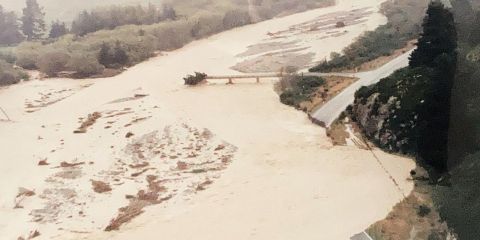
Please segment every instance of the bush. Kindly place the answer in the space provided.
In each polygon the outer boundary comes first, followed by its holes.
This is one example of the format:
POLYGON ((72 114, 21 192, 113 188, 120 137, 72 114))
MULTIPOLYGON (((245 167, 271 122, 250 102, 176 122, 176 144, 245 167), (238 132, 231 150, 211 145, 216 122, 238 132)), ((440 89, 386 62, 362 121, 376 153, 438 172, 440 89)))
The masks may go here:
POLYGON ((2 86, 14 84, 19 82, 19 80, 15 78, 15 77, 12 73, 8 72, 3 72, 1 73, 0 74, 0 86, 2 86))
POLYGON ((421 217, 425 217, 427 215, 431 212, 431 210, 428 206, 422 205, 420 205, 418 211, 417 210, 417 215, 421 217))
POLYGON ((362 86, 360 89, 355 92, 355 99, 367 99, 371 94, 372 96, 372 86, 362 86))
POLYGON ((310 94, 312 92, 317 88, 325 84, 325 80, 323 78, 316 76, 304 76, 300 77, 299 78, 299 82, 298 80, 297 86, 302 92, 306 94, 310 94))
POLYGON ((192 37, 197 38, 199 38, 211 35, 219 32, 223 30, 224 29, 223 22, 223 16, 219 14, 213 14, 209 12, 204 12, 206 13, 201 13, 197 14, 198 16, 192 20, 194 22, 191 33, 192 33, 192 37))
POLYGON ((309 69, 310 72, 327 72, 336 70, 340 70, 343 68, 350 68, 354 66, 354 64, 350 62, 346 56, 338 53, 333 52, 330 56, 330 60, 328 61, 324 61, 318 65, 309 69))
POLYGON ((280 94, 280 100, 283 104, 291 106, 294 106, 297 101, 295 99, 296 94, 291 90, 288 90, 280 94))
POLYGON ((96 58, 92 56, 73 55, 70 59, 69 63, 67 65, 68 69, 76 72, 77 77, 86 77, 97 74, 103 72, 104 68, 104 66, 100 64, 96 58))
POLYGON ((70 56, 69 55, 59 51, 54 51, 50 52, 47 52, 39 56, 37 61, 36 66, 38 66, 39 70, 45 73, 49 76, 52 77, 56 76, 58 72, 64 71, 68 62, 70 58, 70 56))
POLYGON ((3 60, 7 62, 8 63, 13 64, 15 63, 17 59, 14 53, 13 53, 9 51, 0 51, 0 60, 3 60))
POLYGON ((37 55, 33 53, 25 53, 27 54, 18 55, 17 58, 16 64, 21 67, 25 69, 33 70, 38 68, 37 67, 36 63, 37 61, 38 55, 37 55))
POLYGON ((17 69, 15 69, 13 65, 3 60, 0 60, 0 86, 4 86, 13 84, 17 83, 22 79, 26 80, 28 79, 28 75, 26 73, 21 70, 17 69))
POLYGON ((291 106, 298 108, 300 107, 300 103, 306 101, 311 98, 311 96, 317 89, 325 84, 325 80, 323 78, 315 76, 301 76, 295 73, 284 75, 280 81, 280 87, 281 91, 283 91, 280 95, 280 101, 285 104, 291 106))
POLYGON ((40 50, 45 48, 44 47, 44 46, 39 43, 33 42, 25 42, 21 44, 16 48, 16 65, 17 65, 25 69, 29 69, 31 70, 36 69, 38 68, 36 64, 37 64, 38 58, 40 54, 40 50))
POLYGON ((225 29, 231 29, 237 27, 246 25, 251 23, 250 15, 247 11, 237 10, 231 10, 226 13, 223 19, 223 24, 225 29))
POLYGON ((98 56, 98 62, 106 67, 113 68, 119 68, 128 64, 129 60, 129 58, 126 52, 121 45, 119 41, 117 41, 114 48, 112 50, 108 43, 103 43, 100 49, 98 56))
POLYGON ((196 85, 200 83, 206 79, 207 75, 208 74, 203 73, 195 72, 195 75, 188 75, 188 76, 184 78, 185 84, 186 85, 196 85))

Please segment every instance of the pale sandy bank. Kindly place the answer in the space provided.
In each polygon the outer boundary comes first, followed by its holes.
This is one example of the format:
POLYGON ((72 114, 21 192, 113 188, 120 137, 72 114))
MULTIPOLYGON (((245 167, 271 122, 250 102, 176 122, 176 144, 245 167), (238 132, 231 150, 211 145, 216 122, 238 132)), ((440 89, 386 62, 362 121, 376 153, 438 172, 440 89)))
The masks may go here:
MULTIPOLYGON (((4 239, 15 239, 36 229, 40 232, 39 239, 319 239, 346 239, 384 217, 403 196, 370 152, 351 147, 333 147, 323 129, 311 124, 303 113, 280 104, 270 82, 237 84, 230 87, 220 83, 191 88, 183 86, 182 77, 195 71, 217 74, 235 73, 229 68, 246 59, 237 55, 268 38, 268 32, 278 32, 333 12, 369 8, 372 12, 364 22, 345 28, 346 33, 318 40, 321 46, 311 46, 313 41, 303 40, 297 45, 310 48, 316 54, 315 59, 322 59, 332 51, 339 51, 365 30, 373 29, 386 21, 377 11, 382 1, 368 0, 363 1, 345 0, 333 7, 314 10, 237 29, 195 42, 179 50, 138 65, 116 77, 93 81, 94 85, 81 88, 92 81, 54 80, 36 81, 0 90, 0 102, 14 122, 0 122, 1 189, 0 202, 0 231, 4 239), (165 200, 158 204, 148 203, 143 213, 121 227, 119 231, 103 232, 111 220, 119 215, 119 208, 130 206, 133 200, 152 199, 139 195, 141 191, 158 194, 153 202, 165 200), (50 91, 62 100, 27 114, 28 103, 35 102, 34 93, 50 91), (82 134, 72 133, 95 111, 102 115, 82 134), (108 182, 113 190, 103 193, 92 191, 92 180, 108 182), (35 196, 16 198, 19 186, 34 190, 35 196), (60 167, 62 162, 84 164, 73 167, 60 167), (45 158, 50 165, 37 166, 45 158), (147 175, 156 175, 158 180, 148 179, 147 175), (144 97, 131 99, 136 93, 144 97), (212 134, 202 135, 206 128, 212 134)), ((405 195, 411 191, 413 183, 405 181, 414 165, 413 161, 377 151, 377 155, 399 184, 405 195)))

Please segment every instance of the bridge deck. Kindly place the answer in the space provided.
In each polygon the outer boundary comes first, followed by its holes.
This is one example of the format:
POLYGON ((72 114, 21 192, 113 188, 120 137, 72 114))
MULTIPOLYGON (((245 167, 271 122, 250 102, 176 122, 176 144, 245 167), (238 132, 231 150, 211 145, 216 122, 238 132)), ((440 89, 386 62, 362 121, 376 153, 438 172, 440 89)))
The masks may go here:
POLYGON ((227 75, 207 76, 206 79, 231 79, 229 78, 236 79, 247 79, 266 78, 277 78, 283 76, 280 74, 266 74, 262 75, 227 75))
POLYGON ((233 79, 256 79, 256 82, 259 83, 261 78, 278 78, 282 76, 282 74, 280 73, 278 74, 267 74, 247 75, 223 75, 211 76, 207 75, 206 79, 225 79, 229 81, 227 82, 231 84, 233 83, 233 79))

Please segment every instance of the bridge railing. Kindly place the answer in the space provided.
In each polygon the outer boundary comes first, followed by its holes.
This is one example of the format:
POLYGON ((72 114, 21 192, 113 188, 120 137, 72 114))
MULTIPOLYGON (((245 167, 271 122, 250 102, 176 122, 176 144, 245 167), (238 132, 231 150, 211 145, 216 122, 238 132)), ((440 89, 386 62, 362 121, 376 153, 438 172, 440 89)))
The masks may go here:
POLYGON ((215 80, 221 79, 227 79, 229 84, 233 84, 233 80, 236 79, 256 79, 256 82, 259 83, 261 78, 279 78, 283 76, 283 73, 276 73, 272 74, 265 74, 245 75, 207 75, 206 79, 217 79, 215 80))

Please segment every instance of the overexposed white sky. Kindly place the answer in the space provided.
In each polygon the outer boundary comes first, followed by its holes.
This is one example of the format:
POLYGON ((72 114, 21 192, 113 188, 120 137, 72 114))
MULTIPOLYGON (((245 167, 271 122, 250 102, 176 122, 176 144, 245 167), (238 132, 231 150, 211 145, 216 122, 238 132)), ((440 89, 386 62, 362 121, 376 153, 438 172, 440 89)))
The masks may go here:
MULTIPOLYGON (((147 4, 149 3, 158 4, 162 2, 162 0, 37 0, 39 4, 43 7, 46 13, 46 18, 47 22, 54 20, 59 20, 69 22, 81 11, 87 9, 91 9, 95 7, 112 5, 119 4, 127 4, 131 5, 142 4, 147 4)), ((19 15, 25 6, 25 0, 0 0, 0 5, 4 7, 4 9, 17 12, 19 15)))

